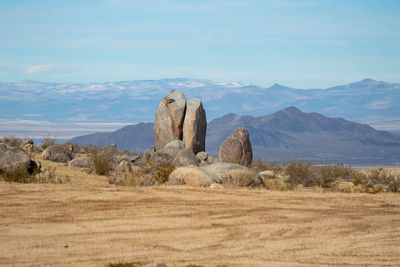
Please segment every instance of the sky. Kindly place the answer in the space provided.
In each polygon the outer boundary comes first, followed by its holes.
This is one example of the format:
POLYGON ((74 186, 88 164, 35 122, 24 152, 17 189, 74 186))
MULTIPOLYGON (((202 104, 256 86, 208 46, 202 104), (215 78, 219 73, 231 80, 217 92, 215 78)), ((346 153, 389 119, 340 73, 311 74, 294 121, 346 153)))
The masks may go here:
POLYGON ((357 81, 367 77, 396 83, 400 83, 400 0, 301 0, 297 1, 283 0, 267 0, 263 1, 249 0, 192 1, 186 0, 92 0, 80 1, 26 0, 0 0, 0 81, 36 80, 58 82, 96 82, 172 78, 182 77, 220 81, 249 83, 267 87, 277 83, 297 88, 322 88, 357 81))

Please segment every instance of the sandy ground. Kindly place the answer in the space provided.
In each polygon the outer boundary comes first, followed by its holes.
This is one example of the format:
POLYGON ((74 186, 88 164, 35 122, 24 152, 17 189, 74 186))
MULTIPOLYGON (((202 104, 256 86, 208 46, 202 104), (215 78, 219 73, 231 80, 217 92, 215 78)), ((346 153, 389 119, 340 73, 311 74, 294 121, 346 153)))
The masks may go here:
POLYGON ((0 266, 104 266, 108 263, 127 262, 138 262, 149 266, 156 261, 163 261, 168 266, 184 266, 191 264, 206 266, 373 266, 400 266, 400 194, 390 193, 371 194, 347 193, 284 192, 262 190, 193 188, 189 187, 154 187, 148 188, 118 187, 107 183, 105 178, 87 174, 55 163, 45 162, 42 164, 56 166, 58 175, 69 175, 73 181, 67 184, 21 184, 0 182, 0 266))

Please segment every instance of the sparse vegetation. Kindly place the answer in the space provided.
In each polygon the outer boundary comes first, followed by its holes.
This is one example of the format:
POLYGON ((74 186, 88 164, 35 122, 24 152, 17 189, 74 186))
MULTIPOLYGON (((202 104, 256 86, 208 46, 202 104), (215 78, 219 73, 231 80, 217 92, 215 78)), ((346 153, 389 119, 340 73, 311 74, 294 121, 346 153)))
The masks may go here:
POLYGON ((49 135, 46 137, 44 137, 42 143, 40 147, 42 147, 40 148, 44 150, 48 147, 55 144, 55 139, 53 138, 49 135))
POLYGON ((331 187, 334 182, 339 179, 346 180, 351 179, 352 175, 354 175, 354 171, 350 168, 346 167, 342 164, 338 164, 330 166, 322 166, 312 165, 311 163, 297 162, 293 162, 284 170, 288 176, 287 182, 291 185, 294 186, 301 184, 306 187, 318 186, 322 188, 327 188, 331 187))
POLYGON ((251 168, 257 172, 263 171, 266 170, 271 170, 275 172, 276 173, 282 172, 286 167, 286 165, 284 162, 272 161, 264 161, 258 158, 257 158, 253 160, 253 162, 251 168))
POLYGON ((0 138, 0 143, 4 143, 9 145, 13 147, 17 147, 21 145, 22 141, 23 140, 15 136, 7 136, 5 137, 1 139, 0 138))
POLYGON ((283 179, 278 178, 275 178, 271 179, 263 179, 265 186, 267 189, 277 191, 287 191, 291 189, 291 188, 290 184, 286 183, 283 179))
POLYGON ((112 167, 113 157, 112 153, 109 152, 104 150, 93 150, 91 154, 91 156, 93 160, 93 169, 95 173, 100 175, 104 175, 106 176, 110 174, 112 167))
POLYGON ((133 262, 135 263, 110 263, 105 266, 109 267, 139 267, 143 266, 143 264, 138 262, 133 262))
POLYGON ((160 185, 168 182, 169 175, 176 167, 175 165, 167 163, 159 163, 152 161, 149 159, 144 159, 144 163, 139 166, 132 166, 131 172, 120 174, 115 175, 117 176, 112 176, 108 179, 109 183, 114 184, 120 185, 135 186, 147 186, 160 185))
POLYGON ((9 182, 28 183, 32 182, 32 177, 28 172, 23 166, 18 166, 14 167, 10 167, 5 169, 1 171, 0 178, 4 181, 9 182))
POLYGON ((51 183, 60 184, 65 183, 70 181, 70 176, 61 177, 56 175, 56 167, 49 167, 45 170, 40 171, 39 169, 34 170, 33 174, 29 174, 29 172, 22 166, 16 166, 18 167, 9 168, 5 169, 0 175, 0 179, 6 182, 27 183, 51 183))
POLYGON ((222 183, 232 183, 239 186, 249 186, 253 184, 254 183, 254 179, 257 174, 256 172, 252 171, 243 170, 237 169, 239 170, 233 170, 229 171, 227 178, 228 179, 222 183))
POLYGON ((354 192, 377 193, 382 191, 389 192, 400 192, 400 175, 383 169, 375 169, 366 171, 356 170, 341 164, 326 166, 311 165, 311 163, 297 162, 293 162, 284 170, 288 177, 286 181, 291 187, 292 189, 299 185, 306 187, 311 187, 315 186, 332 191, 349 192, 354 192))

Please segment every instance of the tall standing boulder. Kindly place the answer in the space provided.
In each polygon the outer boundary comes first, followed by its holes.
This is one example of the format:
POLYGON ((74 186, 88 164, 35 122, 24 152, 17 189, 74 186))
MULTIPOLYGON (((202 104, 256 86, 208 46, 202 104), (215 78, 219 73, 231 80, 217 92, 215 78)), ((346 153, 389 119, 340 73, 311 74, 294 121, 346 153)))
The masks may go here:
POLYGON ((185 115, 186 107, 186 100, 185 96, 180 91, 172 90, 169 95, 164 98, 159 104, 156 111, 154 129, 154 137, 156 144, 157 150, 162 149, 165 145, 174 140, 182 140, 183 130, 183 124, 185 115))
POLYGON ((196 154, 201 151, 205 151, 205 143, 207 123, 206 118, 206 113, 203 107, 201 100, 198 98, 188 99, 188 103, 185 117, 183 127, 183 139, 186 148, 190 148, 196 154))
POLYGON ((229 135, 221 146, 219 150, 219 162, 231 162, 239 164, 245 166, 250 167, 252 162, 252 149, 249 137, 248 131, 244 128, 237 128, 229 135))

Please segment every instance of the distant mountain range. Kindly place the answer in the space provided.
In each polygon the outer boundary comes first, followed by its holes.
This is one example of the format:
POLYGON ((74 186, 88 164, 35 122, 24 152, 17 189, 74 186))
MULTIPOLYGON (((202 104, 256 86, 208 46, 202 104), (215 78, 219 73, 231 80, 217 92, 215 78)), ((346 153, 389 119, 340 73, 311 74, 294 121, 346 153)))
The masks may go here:
POLYGON ((353 121, 370 125, 378 129, 400 132, 400 84, 390 83, 366 79, 356 82, 324 89, 295 89, 277 84, 267 88, 249 84, 216 82, 181 78, 173 79, 111 82, 99 83, 54 83, 30 81, 14 82, 0 82, 0 134, 4 133, 24 135, 30 135, 36 131, 45 135, 50 134, 74 136, 109 129, 116 129, 122 126, 142 122, 153 122, 157 103, 173 89, 181 90, 187 98, 198 97, 202 99, 207 115, 208 120, 216 119, 228 113, 234 113, 240 115, 261 116, 275 112, 289 106, 295 106, 306 112, 317 112, 332 117, 340 117, 353 121))
MULTIPOLYGON (((290 107, 269 115, 256 117, 250 116, 242 116, 231 113, 213 120, 208 123, 206 143, 206 151, 215 156, 221 144, 234 128, 245 127, 249 132, 255 156, 261 158, 271 160, 308 160, 316 162, 321 162, 374 165, 400 165, 400 136, 392 134, 386 131, 379 131, 367 125, 352 122, 339 118, 330 118, 317 113, 305 113, 294 107, 290 107)), ((89 144, 103 146, 114 142, 119 149, 127 149, 142 152, 154 144, 153 133, 153 123, 142 123, 135 125, 130 125, 111 133, 99 133, 77 137, 69 141, 83 146, 89 144)))

